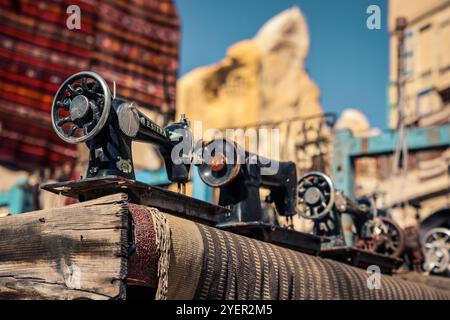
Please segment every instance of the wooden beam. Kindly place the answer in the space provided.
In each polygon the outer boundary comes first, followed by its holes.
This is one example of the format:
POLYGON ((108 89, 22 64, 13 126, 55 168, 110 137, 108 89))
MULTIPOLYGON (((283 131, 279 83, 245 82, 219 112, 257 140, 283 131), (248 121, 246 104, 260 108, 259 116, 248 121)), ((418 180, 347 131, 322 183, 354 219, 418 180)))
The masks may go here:
POLYGON ((22 215, 4 217, 0 219, 0 299, 124 299, 126 286, 128 243, 128 217, 127 196, 123 194, 115 194, 97 199, 60 208, 27 213, 22 215))
POLYGON ((450 279, 441 276, 437 276, 422 274, 415 272, 403 272, 395 275, 395 277, 405 280, 414 282, 436 288, 437 289, 450 291, 450 279))

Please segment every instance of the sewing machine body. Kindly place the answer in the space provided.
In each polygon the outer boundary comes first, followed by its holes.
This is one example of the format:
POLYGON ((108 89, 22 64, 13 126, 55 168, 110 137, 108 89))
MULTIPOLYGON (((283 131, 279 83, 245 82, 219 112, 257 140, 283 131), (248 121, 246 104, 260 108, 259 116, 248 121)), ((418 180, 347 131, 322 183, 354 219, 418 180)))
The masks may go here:
MULTIPOLYGON (((247 161, 244 165, 232 168, 231 176, 226 177, 230 183, 223 191, 218 206, 186 196, 182 193, 184 184, 189 180, 190 165, 193 161, 194 149, 192 134, 189 123, 184 117, 178 122, 162 128, 140 112, 135 104, 118 98, 111 94, 105 80, 94 72, 81 72, 68 78, 60 87, 55 96, 52 108, 52 123, 54 129, 61 139, 70 143, 86 143, 90 153, 88 169, 85 177, 80 180, 44 185, 42 189, 83 201, 89 200, 113 193, 127 193, 131 202, 158 208, 165 212, 171 213, 237 233, 244 233, 260 240, 272 242, 316 255, 320 248, 320 239, 311 235, 298 233, 291 229, 274 224, 264 218, 260 200, 259 190, 263 186, 271 191, 267 201, 275 203, 275 208, 283 215, 290 217, 295 213, 296 197, 296 176, 295 165, 291 162, 277 163, 281 169, 269 177, 261 172, 270 169, 261 159, 254 163, 247 161), (131 147, 132 141, 139 141, 155 145, 159 150, 165 163, 168 180, 179 185, 179 193, 174 192, 135 181, 135 176, 131 147)), ((253 159, 256 155, 244 153, 243 159, 253 159)))
POLYGON ((217 139, 205 144, 201 157, 203 161, 198 165, 200 178, 208 185, 220 189, 219 206, 229 208, 231 214, 222 216, 219 223, 216 227, 260 240, 273 243, 299 251, 316 255, 320 249, 320 238, 313 235, 295 231, 291 222, 292 216, 296 214, 297 190, 297 177, 295 164, 289 161, 281 162, 268 159, 244 150, 235 142, 224 139, 217 139), (278 222, 277 215, 286 217, 287 225, 282 227, 278 222), (269 193, 265 200, 261 201, 261 189, 267 189, 269 193), (270 214, 272 210, 276 214, 270 214))
POLYGON ((379 212, 366 202, 356 202, 350 199, 340 191, 336 191, 330 178, 322 173, 318 172, 310 172, 299 179, 299 212, 301 217, 314 221, 313 234, 321 238, 323 242, 321 246, 320 255, 364 268, 370 265, 378 265, 386 273, 390 273, 402 264, 401 257, 404 247, 404 238, 403 231, 390 219, 385 217, 385 213, 379 212))

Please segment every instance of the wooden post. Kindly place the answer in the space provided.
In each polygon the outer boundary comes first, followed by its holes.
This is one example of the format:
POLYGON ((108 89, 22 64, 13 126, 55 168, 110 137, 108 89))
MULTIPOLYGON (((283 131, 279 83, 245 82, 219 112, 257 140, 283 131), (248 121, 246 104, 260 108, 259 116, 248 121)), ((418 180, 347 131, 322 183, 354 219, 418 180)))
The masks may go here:
POLYGON ((33 212, 17 216, 0 217, 0 299, 125 299, 128 247, 128 217, 127 196, 123 194, 115 194, 94 200, 60 208, 33 212))

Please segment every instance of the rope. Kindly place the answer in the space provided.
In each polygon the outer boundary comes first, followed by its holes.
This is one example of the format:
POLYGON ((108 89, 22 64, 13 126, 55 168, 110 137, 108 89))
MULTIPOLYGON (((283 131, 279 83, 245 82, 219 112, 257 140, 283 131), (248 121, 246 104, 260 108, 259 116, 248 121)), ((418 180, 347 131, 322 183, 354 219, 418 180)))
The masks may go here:
POLYGON ((154 225, 156 237, 156 246, 160 256, 158 263, 157 275, 158 277, 158 287, 155 298, 157 300, 167 300, 168 284, 168 277, 170 256, 171 244, 171 229, 167 219, 165 215, 158 210, 154 208, 148 208, 151 212, 154 221, 154 225))

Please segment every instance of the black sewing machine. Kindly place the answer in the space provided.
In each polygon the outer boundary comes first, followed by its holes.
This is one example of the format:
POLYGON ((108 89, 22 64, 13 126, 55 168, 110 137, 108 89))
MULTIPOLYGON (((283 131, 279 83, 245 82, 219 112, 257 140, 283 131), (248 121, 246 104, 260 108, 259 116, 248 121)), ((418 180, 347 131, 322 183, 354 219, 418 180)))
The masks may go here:
POLYGON ((292 218, 296 213, 297 197, 297 180, 296 167, 293 162, 281 162, 259 156, 244 150, 235 142, 225 139, 216 139, 203 146, 196 162, 198 166, 199 174, 203 182, 209 186, 220 189, 219 206, 230 208, 230 214, 223 215, 216 227, 264 241, 273 243, 311 254, 316 254, 320 248, 320 239, 312 235, 298 232, 293 229, 292 218), (286 220, 286 226, 281 226, 278 222, 277 215, 285 216, 286 220), (266 189, 270 192, 262 203, 260 193, 261 189, 266 189), (271 208, 276 212, 274 217, 271 208))
MULTIPOLYGON (((44 185, 40 187, 45 190, 84 201, 115 193, 124 192, 128 194, 131 202, 155 207, 166 212, 182 216, 224 229, 316 255, 320 248, 320 239, 312 235, 296 232, 292 228, 282 227, 263 218, 265 210, 261 207, 259 189, 264 186, 271 191, 266 200, 274 203, 277 211, 289 219, 295 214, 296 196, 296 176, 295 165, 291 162, 274 162, 246 152, 235 154, 239 158, 239 162, 232 162, 220 157, 229 156, 229 152, 213 154, 212 162, 204 161, 199 167, 202 179, 210 185, 222 188, 220 205, 215 205, 186 196, 181 191, 189 178, 189 173, 194 153, 193 140, 189 122, 183 117, 180 122, 162 128, 139 111, 135 103, 120 99, 112 95, 105 80, 94 72, 80 72, 68 78, 60 87, 55 96, 52 108, 52 122, 54 129, 60 138, 69 143, 85 143, 89 149, 90 155, 86 177, 78 180, 44 185), (135 177, 131 149, 132 141, 140 141, 157 145, 164 160, 169 180, 179 185, 179 193, 174 192, 135 181, 135 177), (279 166, 278 172, 272 172, 271 163, 279 166), (241 165, 241 158, 246 162, 241 165)), ((205 156, 213 144, 209 144, 204 148, 199 148, 205 156)), ((227 148, 238 149, 236 144, 226 143, 227 148)))
POLYGON ((174 123, 162 128, 139 111, 135 103, 116 98, 111 92, 105 80, 96 73, 86 71, 72 75, 61 85, 54 98, 51 115, 53 127, 60 138, 66 142, 76 144, 85 142, 90 152, 89 164, 86 177, 76 181, 44 185, 42 189, 67 196, 76 198, 81 201, 93 199, 113 193, 124 192, 128 194, 131 201, 140 204, 153 206, 170 213, 189 216, 194 219, 203 220, 210 224, 215 224, 220 215, 228 213, 227 209, 185 196, 180 192, 174 192, 135 181, 135 176, 131 148, 132 141, 146 142, 157 146, 164 160, 169 180, 178 184, 180 191, 188 180, 193 149, 192 133, 188 121, 183 116, 180 122, 174 123))
POLYGON ((374 199, 363 198, 356 202, 350 199, 342 192, 335 189, 331 179, 321 172, 311 172, 301 177, 298 183, 299 202, 298 206, 300 217, 314 221, 313 234, 323 239, 320 255, 329 258, 349 263, 363 268, 373 265, 378 265, 383 272, 390 273, 401 264, 400 258, 404 249, 404 234, 401 228, 381 210, 377 210, 374 199))

